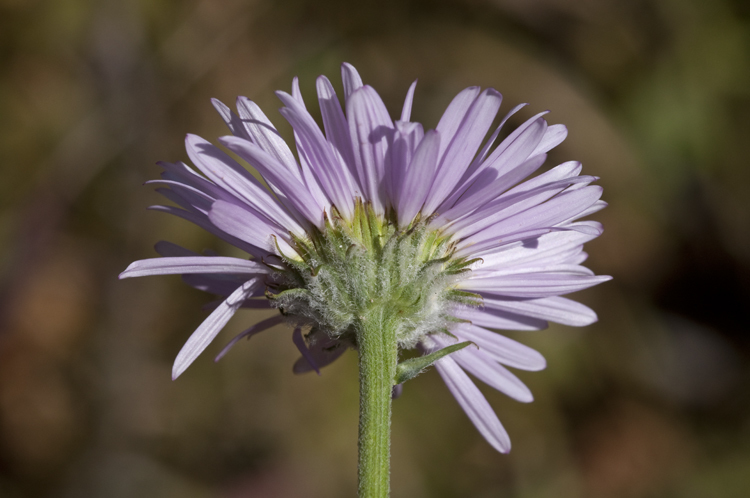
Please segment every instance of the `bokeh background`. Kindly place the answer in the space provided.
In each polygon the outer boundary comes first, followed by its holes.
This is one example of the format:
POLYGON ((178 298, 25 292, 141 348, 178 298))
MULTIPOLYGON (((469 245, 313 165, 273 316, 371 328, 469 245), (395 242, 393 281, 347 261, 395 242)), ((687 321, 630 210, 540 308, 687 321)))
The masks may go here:
POLYGON ((746 316, 750 305, 750 171, 746 146, 750 135, 750 4, 741 0, 290 0, 0 0, 0 497, 350 497, 356 495, 357 359, 351 352, 319 376, 292 376, 291 365, 297 356, 287 329, 277 328, 240 345, 217 365, 210 359, 232 335, 259 318, 248 310, 237 316, 204 355, 176 383, 170 380, 171 362, 184 341, 206 315, 201 306, 212 299, 170 277, 117 281, 116 276, 131 260, 155 256, 152 245, 163 238, 196 250, 210 249, 232 256, 236 251, 182 220, 144 209, 162 200, 144 181, 158 176, 157 160, 186 160, 182 138, 189 131, 213 140, 227 131, 208 101, 211 96, 232 104, 237 94, 255 99, 289 138, 273 89, 289 89, 293 75, 299 76, 308 106, 314 109, 314 77, 326 73, 339 89, 339 63, 352 62, 397 115, 408 85, 419 77, 413 117, 431 127, 455 93, 469 85, 493 86, 504 94, 504 111, 523 101, 531 104, 512 124, 550 108, 549 123, 566 123, 571 134, 548 161, 582 160, 585 173, 600 176, 609 208, 594 216, 605 223, 606 233, 587 247, 592 269, 615 280, 573 297, 597 309, 601 321, 583 330, 553 325, 546 331, 510 335, 540 350, 548 359, 547 371, 519 374, 536 395, 535 403, 521 404, 485 389, 515 444, 509 456, 495 453, 468 421, 434 371, 412 380, 394 406, 392 479, 393 497, 635 498, 640 497, 747 497, 750 493, 750 340, 746 316))

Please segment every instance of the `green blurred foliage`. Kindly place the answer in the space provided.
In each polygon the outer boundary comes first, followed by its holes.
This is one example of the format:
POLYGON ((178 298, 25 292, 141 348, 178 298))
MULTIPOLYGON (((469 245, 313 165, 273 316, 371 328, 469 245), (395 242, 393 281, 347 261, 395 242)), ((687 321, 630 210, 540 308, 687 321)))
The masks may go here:
POLYGON ((354 353, 316 375, 293 377, 290 367, 296 356, 288 330, 280 327, 240 345, 217 365, 209 360, 231 336, 262 316, 247 312, 234 319, 216 342, 177 382, 170 382, 170 363, 186 338, 207 313, 200 308, 213 298, 182 285, 177 277, 118 282, 115 275, 134 259, 155 256, 150 246, 160 239, 230 255, 238 252, 185 222, 143 209, 161 201, 143 182, 158 176, 157 160, 187 160, 180 140, 189 131, 213 140, 226 132, 208 100, 214 96, 230 104, 237 94, 256 100, 289 138, 273 94, 299 76, 307 105, 315 101, 314 77, 326 73, 337 87, 340 62, 352 62, 396 115, 409 83, 419 77, 413 116, 431 127, 455 93, 469 85, 493 86, 504 94, 506 110, 523 101, 531 104, 514 123, 549 107, 549 123, 566 123, 570 137, 550 155, 550 164, 578 158, 587 174, 600 175, 609 207, 595 217, 605 223, 606 233, 588 246, 591 268, 615 280, 574 297, 598 310, 600 323, 582 330, 554 326, 543 332, 508 334, 540 350, 549 360, 546 372, 522 373, 537 399, 526 406, 484 389, 510 433, 515 447, 509 455, 497 455, 479 436, 434 372, 414 379, 394 406, 393 497, 563 498, 745 497, 750 486, 750 342, 745 310, 750 297, 750 170, 743 144, 750 132, 750 6, 740 0, 608 0, 599 2, 558 0, 244 1, 0 0, 0 293, 0 497, 209 497, 349 497, 356 488, 357 377, 354 353))

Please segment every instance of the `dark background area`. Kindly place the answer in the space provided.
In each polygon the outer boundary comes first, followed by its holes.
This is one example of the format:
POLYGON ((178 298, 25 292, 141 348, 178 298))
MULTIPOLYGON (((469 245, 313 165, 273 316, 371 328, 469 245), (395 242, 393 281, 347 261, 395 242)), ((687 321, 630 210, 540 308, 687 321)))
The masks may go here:
POLYGON ((750 129, 750 4, 725 0, 473 0, 293 1, 0 0, 0 497, 351 497, 356 489, 357 371, 352 352, 317 376, 292 376, 291 366, 297 354, 283 326, 244 342, 217 365, 210 359, 230 337, 263 315, 247 310, 235 318, 209 349, 176 383, 170 380, 170 366, 179 348, 207 313, 200 307, 212 299, 171 277, 118 281, 115 276, 132 260, 155 256, 152 245, 163 238, 196 250, 211 249, 230 256, 240 253, 184 221, 144 209, 162 200, 143 182, 158 176, 157 160, 187 160, 182 141, 187 131, 214 140, 227 131, 208 101, 214 96, 231 105, 238 94, 254 99, 289 138, 273 90, 290 88, 292 76, 298 76, 309 108, 315 108, 314 77, 325 73, 340 90, 339 65, 351 61, 397 116, 409 83, 419 77, 413 118, 432 128, 455 93, 470 85, 492 86, 504 94, 502 114, 521 101, 531 103, 512 123, 549 108, 548 122, 567 124, 570 137, 551 154, 549 165, 576 158, 584 163, 584 173, 600 176, 610 207, 594 216, 605 224, 605 234, 587 246, 590 268, 615 280, 573 296, 598 311, 600 322, 583 330, 553 325, 546 331, 508 334, 541 351, 549 361, 547 371, 519 374, 536 395, 534 404, 520 404, 484 388, 515 445, 509 455, 497 454, 483 441, 433 371, 409 383, 394 406, 392 480, 394 498, 451 497, 577 498, 746 497, 750 486, 750 343, 746 316, 750 299, 750 170, 745 149, 750 129))

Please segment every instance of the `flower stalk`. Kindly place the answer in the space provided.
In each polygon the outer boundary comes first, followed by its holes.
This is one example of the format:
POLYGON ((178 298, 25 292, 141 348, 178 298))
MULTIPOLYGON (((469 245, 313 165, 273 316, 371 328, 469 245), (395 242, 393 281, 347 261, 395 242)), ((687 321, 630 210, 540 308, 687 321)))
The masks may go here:
POLYGON ((357 335, 359 355, 359 373, 360 391, 358 493, 359 498, 384 498, 389 496, 390 468, 390 433, 393 378, 396 372, 398 349, 395 328, 389 319, 386 307, 378 303, 370 309, 366 316, 361 317, 361 327, 357 335))

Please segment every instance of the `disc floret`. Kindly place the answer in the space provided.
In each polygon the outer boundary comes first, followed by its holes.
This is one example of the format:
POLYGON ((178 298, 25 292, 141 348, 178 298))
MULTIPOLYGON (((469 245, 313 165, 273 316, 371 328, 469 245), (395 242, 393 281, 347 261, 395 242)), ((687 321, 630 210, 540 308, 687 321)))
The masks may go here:
POLYGON ((368 205, 358 202, 352 220, 346 220, 334 213, 326 217, 324 230, 310 229, 307 238, 293 237, 293 246, 299 257, 283 255, 284 267, 277 267, 267 296, 278 309, 297 326, 310 326, 313 331, 323 332, 330 337, 355 342, 367 316, 375 312, 381 313, 393 328, 400 348, 412 348, 428 333, 447 332, 454 321, 452 312, 460 306, 477 306, 482 302, 480 296, 456 289, 457 283, 468 275, 475 260, 455 256, 455 244, 450 237, 428 227, 427 220, 415 220, 405 227, 398 226, 393 215, 380 216, 368 205))

